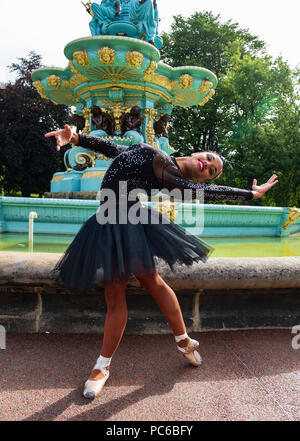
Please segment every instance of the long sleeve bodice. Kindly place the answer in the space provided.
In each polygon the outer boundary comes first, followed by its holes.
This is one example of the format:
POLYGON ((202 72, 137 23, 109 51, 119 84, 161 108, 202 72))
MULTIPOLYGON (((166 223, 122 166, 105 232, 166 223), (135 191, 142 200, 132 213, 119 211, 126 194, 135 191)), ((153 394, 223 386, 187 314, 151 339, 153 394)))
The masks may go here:
POLYGON ((87 149, 100 153, 113 160, 106 173, 102 182, 101 189, 108 188, 113 190, 117 196, 119 193, 119 181, 126 181, 128 194, 131 190, 139 189, 143 190, 149 195, 161 191, 165 189, 169 191, 177 189, 184 194, 185 200, 190 199, 195 199, 199 197, 199 190, 203 191, 204 201, 242 201, 254 199, 251 191, 231 187, 205 184, 195 183, 187 179, 183 176, 175 158, 172 158, 165 153, 153 147, 146 144, 138 144, 128 147, 119 145, 101 138, 79 135, 79 145, 87 149), (184 190, 190 190, 190 192, 184 192, 184 190))

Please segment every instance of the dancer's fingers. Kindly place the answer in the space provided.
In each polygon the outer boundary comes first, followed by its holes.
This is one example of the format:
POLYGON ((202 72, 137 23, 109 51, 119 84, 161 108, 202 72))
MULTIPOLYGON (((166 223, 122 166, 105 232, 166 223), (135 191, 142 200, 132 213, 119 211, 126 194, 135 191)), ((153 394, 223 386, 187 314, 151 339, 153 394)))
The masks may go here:
POLYGON ((52 131, 54 132, 49 132, 44 135, 46 138, 53 137, 51 136, 56 136, 57 132, 58 131, 52 131))
POLYGON ((68 135, 71 135, 72 132, 70 126, 66 124, 64 127, 67 132, 68 135))
POLYGON ((274 173, 268 181, 269 182, 273 182, 278 176, 275 174, 274 173))

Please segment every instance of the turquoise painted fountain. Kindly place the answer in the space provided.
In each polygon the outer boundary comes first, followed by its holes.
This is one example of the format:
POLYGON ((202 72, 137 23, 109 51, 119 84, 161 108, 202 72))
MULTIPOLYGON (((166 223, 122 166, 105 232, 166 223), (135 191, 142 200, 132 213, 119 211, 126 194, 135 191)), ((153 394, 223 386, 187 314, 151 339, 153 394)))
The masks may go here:
MULTIPOLYGON (((155 1, 124 0, 118 1, 102 0, 101 4, 88 2, 84 5, 92 17, 90 24, 91 36, 77 39, 66 45, 64 53, 69 62, 66 68, 49 67, 36 70, 32 76, 34 86, 42 97, 53 102, 73 106, 79 120, 78 130, 85 134, 104 137, 119 144, 130 146, 135 143, 145 142, 170 154, 175 150, 170 146, 168 136, 168 122, 174 106, 188 107, 205 105, 214 95, 218 80, 213 73, 202 67, 190 66, 172 67, 160 62, 161 39, 158 34, 158 9, 155 1)), ((80 147, 73 146, 65 154, 64 160, 67 171, 55 173, 52 179, 50 192, 42 199, 0 197, 0 233, 27 233, 30 212, 35 212, 39 215, 34 224, 34 233, 54 234, 58 237, 76 234, 81 226, 98 209, 99 203, 95 198, 111 159, 80 147)), ((175 204, 166 207, 163 203, 157 203, 157 208, 167 214, 177 222, 184 209, 185 215, 182 224, 194 234, 199 234, 203 237, 283 237, 295 235, 300 232, 300 211, 296 208, 214 205, 204 205, 204 228, 193 227, 188 221, 194 214, 194 204, 175 204)))
MULTIPOLYGON (((74 106, 77 114, 83 121, 83 133, 106 138, 120 144, 129 146, 136 143, 144 142, 170 153, 174 151, 169 144, 167 129, 169 117, 174 106, 186 107, 205 104, 214 94, 217 83, 216 75, 204 68, 194 66, 172 67, 160 62, 161 39, 158 35, 158 15, 157 6, 150 0, 140 4, 138 0, 124 0, 116 7, 116 2, 102 1, 101 5, 89 3, 85 5, 93 17, 90 25, 92 36, 78 39, 68 44, 64 52, 69 62, 66 68, 44 68, 34 72, 32 76, 33 84, 42 97, 56 103, 74 106)), ((94 198, 111 159, 79 147, 73 147, 65 155, 66 172, 54 174, 51 184, 51 191, 46 197, 68 197, 67 193, 72 193, 72 198, 94 198)))

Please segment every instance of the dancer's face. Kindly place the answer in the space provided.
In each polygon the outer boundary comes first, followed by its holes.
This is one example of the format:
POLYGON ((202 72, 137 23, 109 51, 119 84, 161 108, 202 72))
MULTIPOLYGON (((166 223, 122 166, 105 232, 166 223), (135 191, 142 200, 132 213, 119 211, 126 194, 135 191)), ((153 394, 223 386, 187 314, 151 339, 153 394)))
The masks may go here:
POLYGON ((213 180, 221 174, 223 170, 223 162, 220 157, 216 153, 204 151, 205 152, 199 152, 192 154, 192 156, 188 158, 187 165, 192 180, 199 183, 203 183, 207 181, 213 180))

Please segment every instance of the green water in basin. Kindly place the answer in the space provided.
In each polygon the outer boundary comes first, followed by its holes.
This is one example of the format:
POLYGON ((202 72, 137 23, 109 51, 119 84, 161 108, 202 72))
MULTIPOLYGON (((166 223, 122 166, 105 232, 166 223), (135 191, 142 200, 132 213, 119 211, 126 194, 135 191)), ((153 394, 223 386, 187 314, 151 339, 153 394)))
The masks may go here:
MULTIPOLYGON (((204 240, 215 248, 215 250, 211 257, 275 257, 300 256, 300 233, 291 237, 284 238, 276 237, 270 238, 266 237, 236 238, 204 238, 204 240)), ((58 253, 63 253, 72 241, 74 236, 55 236, 51 235, 35 234, 33 252, 58 253)), ((28 234, 21 234, 7 233, 5 234, 0 234, 0 251, 11 252, 28 252, 28 234)))

